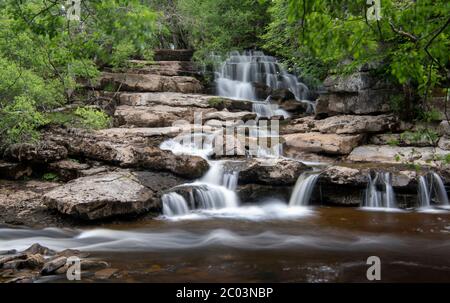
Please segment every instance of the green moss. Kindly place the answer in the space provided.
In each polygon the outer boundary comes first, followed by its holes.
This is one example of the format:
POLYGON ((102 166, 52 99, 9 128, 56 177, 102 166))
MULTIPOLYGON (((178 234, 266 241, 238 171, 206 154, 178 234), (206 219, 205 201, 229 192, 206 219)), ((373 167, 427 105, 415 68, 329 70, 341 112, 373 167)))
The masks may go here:
POLYGON ((47 173, 43 175, 42 178, 44 181, 55 182, 59 180, 58 174, 57 176, 55 173, 47 173))

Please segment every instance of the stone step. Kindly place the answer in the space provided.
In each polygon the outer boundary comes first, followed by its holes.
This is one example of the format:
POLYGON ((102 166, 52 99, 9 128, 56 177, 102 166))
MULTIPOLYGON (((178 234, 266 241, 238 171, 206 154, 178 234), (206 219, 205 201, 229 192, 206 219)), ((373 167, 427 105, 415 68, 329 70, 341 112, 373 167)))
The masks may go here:
POLYGON ((119 104, 121 105, 136 106, 147 106, 162 105, 182 107, 214 108, 218 110, 226 109, 231 112, 246 111, 252 111, 252 102, 248 101, 234 100, 211 95, 178 93, 171 92, 157 93, 140 93, 126 92, 118 94, 119 104))
POLYGON ((191 93, 201 93, 204 89, 200 81, 193 77, 185 76, 173 76, 173 77, 158 75, 139 74, 131 73, 115 73, 103 72, 98 83, 93 87, 98 90, 115 91, 148 92, 168 92, 191 93))

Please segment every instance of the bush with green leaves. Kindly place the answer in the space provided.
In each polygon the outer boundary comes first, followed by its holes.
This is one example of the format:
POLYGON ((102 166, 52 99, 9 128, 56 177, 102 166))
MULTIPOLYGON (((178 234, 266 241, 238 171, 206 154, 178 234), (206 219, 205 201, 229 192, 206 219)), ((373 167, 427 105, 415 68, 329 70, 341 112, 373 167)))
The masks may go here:
MULTIPOLYGON (((415 103, 420 99, 425 101, 433 88, 439 85, 448 85, 450 37, 450 2, 442 0, 422 0, 418 1, 406 0, 381 0, 381 20, 373 20, 367 16, 368 6, 365 0, 271 0, 272 6, 270 10, 272 19, 267 32, 263 37, 266 41, 265 48, 275 52, 319 79, 330 72, 349 73, 368 63, 382 62, 380 71, 384 77, 404 87, 406 96, 411 96, 400 108, 413 112, 415 103)), ((422 110, 426 110, 426 104, 422 104, 422 110)))
POLYGON ((111 118, 107 114, 100 110, 87 107, 79 107, 75 110, 74 114, 80 118, 81 123, 85 128, 92 129, 100 129, 109 127, 111 124, 111 118))
MULTIPOLYGON (((93 82, 99 75, 99 69, 105 66, 117 67, 126 66, 129 58, 133 57, 151 59, 153 49, 157 42, 157 20, 161 16, 139 0, 81 0, 81 21, 70 21, 67 17, 67 0, 29 0, 25 1, 3 0, 0 4, 0 76, 0 146, 18 142, 36 140, 39 136, 39 128, 47 123, 44 117, 52 109, 73 101, 73 92, 79 88, 80 79, 93 82)), ((95 128, 105 124, 106 117, 95 112, 82 112, 86 126, 95 128), (89 119, 93 117, 99 118, 98 123, 89 119)))

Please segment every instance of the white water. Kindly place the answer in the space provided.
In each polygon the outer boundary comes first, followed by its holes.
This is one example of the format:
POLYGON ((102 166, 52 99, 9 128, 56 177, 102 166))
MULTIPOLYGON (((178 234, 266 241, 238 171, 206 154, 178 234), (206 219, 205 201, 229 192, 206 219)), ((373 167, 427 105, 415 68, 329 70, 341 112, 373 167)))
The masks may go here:
MULTIPOLYGON (((301 83, 296 76, 288 73, 277 61, 274 57, 264 55, 261 51, 242 52, 231 52, 228 59, 216 70, 215 77, 217 94, 224 97, 241 100, 262 101, 257 95, 254 83, 264 84, 273 89, 286 89, 292 92, 296 100, 307 104, 309 113, 314 111, 314 106, 312 102, 306 100, 309 93, 308 89, 305 84, 301 83)), ((277 105, 271 104, 270 99, 263 102, 255 103, 253 110, 259 115, 263 117, 271 117, 275 115, 282 115, 289 118, 288 112, 278 109, 277 105)))
POLYGON ((397 205, 394 190, 392 186, 392 174, 388 172, 376 172, 374 178, 370 173, 368 177, 369 181, 365 194, 365 198, 363 202, 363 207, 374 208, 385 208, 392 209, 397 208, 397 205))
POLYGON ((441 177, 437 173, 432 172, 425 176, 420 176, 418 182, 418 192, 419 208, 427 208, 431 207, 432 202, 445 207, 449 206, 449 202, 447 193, 443 182, 441 177))
POLYGON ((318 179, 320 174, 316 173, 304 173, 300 175, 297 181, 290 199, 289 204, 291 206, 308 206, 310 203, 311 197, 318 179))
POLYGON ((189 208, 186 200, 180 195, 174 192, 171 193, 165 194, 164 194, 161 199, 163 204, 163 214, 170 217, 173 216, 185 215, 189 213, 189 208))
POLYGON ((241 52, 231 52, 229 57, 216 72, 217 93, 222 96, 231 98, 257 101, 255 90, 252 83, 262 83, 273 89, 287 89, 291 91, 297 100, 303 100, 307 98, 308 94, 308 89, 305 84, 299 82, 296 76, 288 73, 277 61, 274 57, 264 55, 261 51, 241 52))

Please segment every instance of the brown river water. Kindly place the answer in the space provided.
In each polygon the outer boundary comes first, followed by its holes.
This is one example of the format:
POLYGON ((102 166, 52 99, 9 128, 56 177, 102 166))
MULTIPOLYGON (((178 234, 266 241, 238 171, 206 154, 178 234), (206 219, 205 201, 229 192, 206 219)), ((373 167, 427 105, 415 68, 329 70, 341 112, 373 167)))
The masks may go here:
MULTIPOLYGON (((107 261, 118 271, 114 278, 105 281, 116 282, 367 282, 366 272, 370 265, 365 264, 369 256, 378 256, 381 261, 381 282, 450 282, 450 210, 432 210, 426 212, 408 211, 385 212, 351 208, 327 207, 289 209, 281 206, 264 208, 256 207, 243 207, 235 211, 219 212, 187 217, 180 220, 154 219, 136 223, 104 226, 100 229, 73 230, 52 228, 41 230, 13 229, 0 228, 0 250, 13 249, 23 249, 36 242, 57 250, 72 248, 91 252, 91 256, 107 261)), ((41 279, 41 282, 67 282, 65 276, 41 279)), ((82 272, 82 282, 97 281, 92 274, 82 272)))

